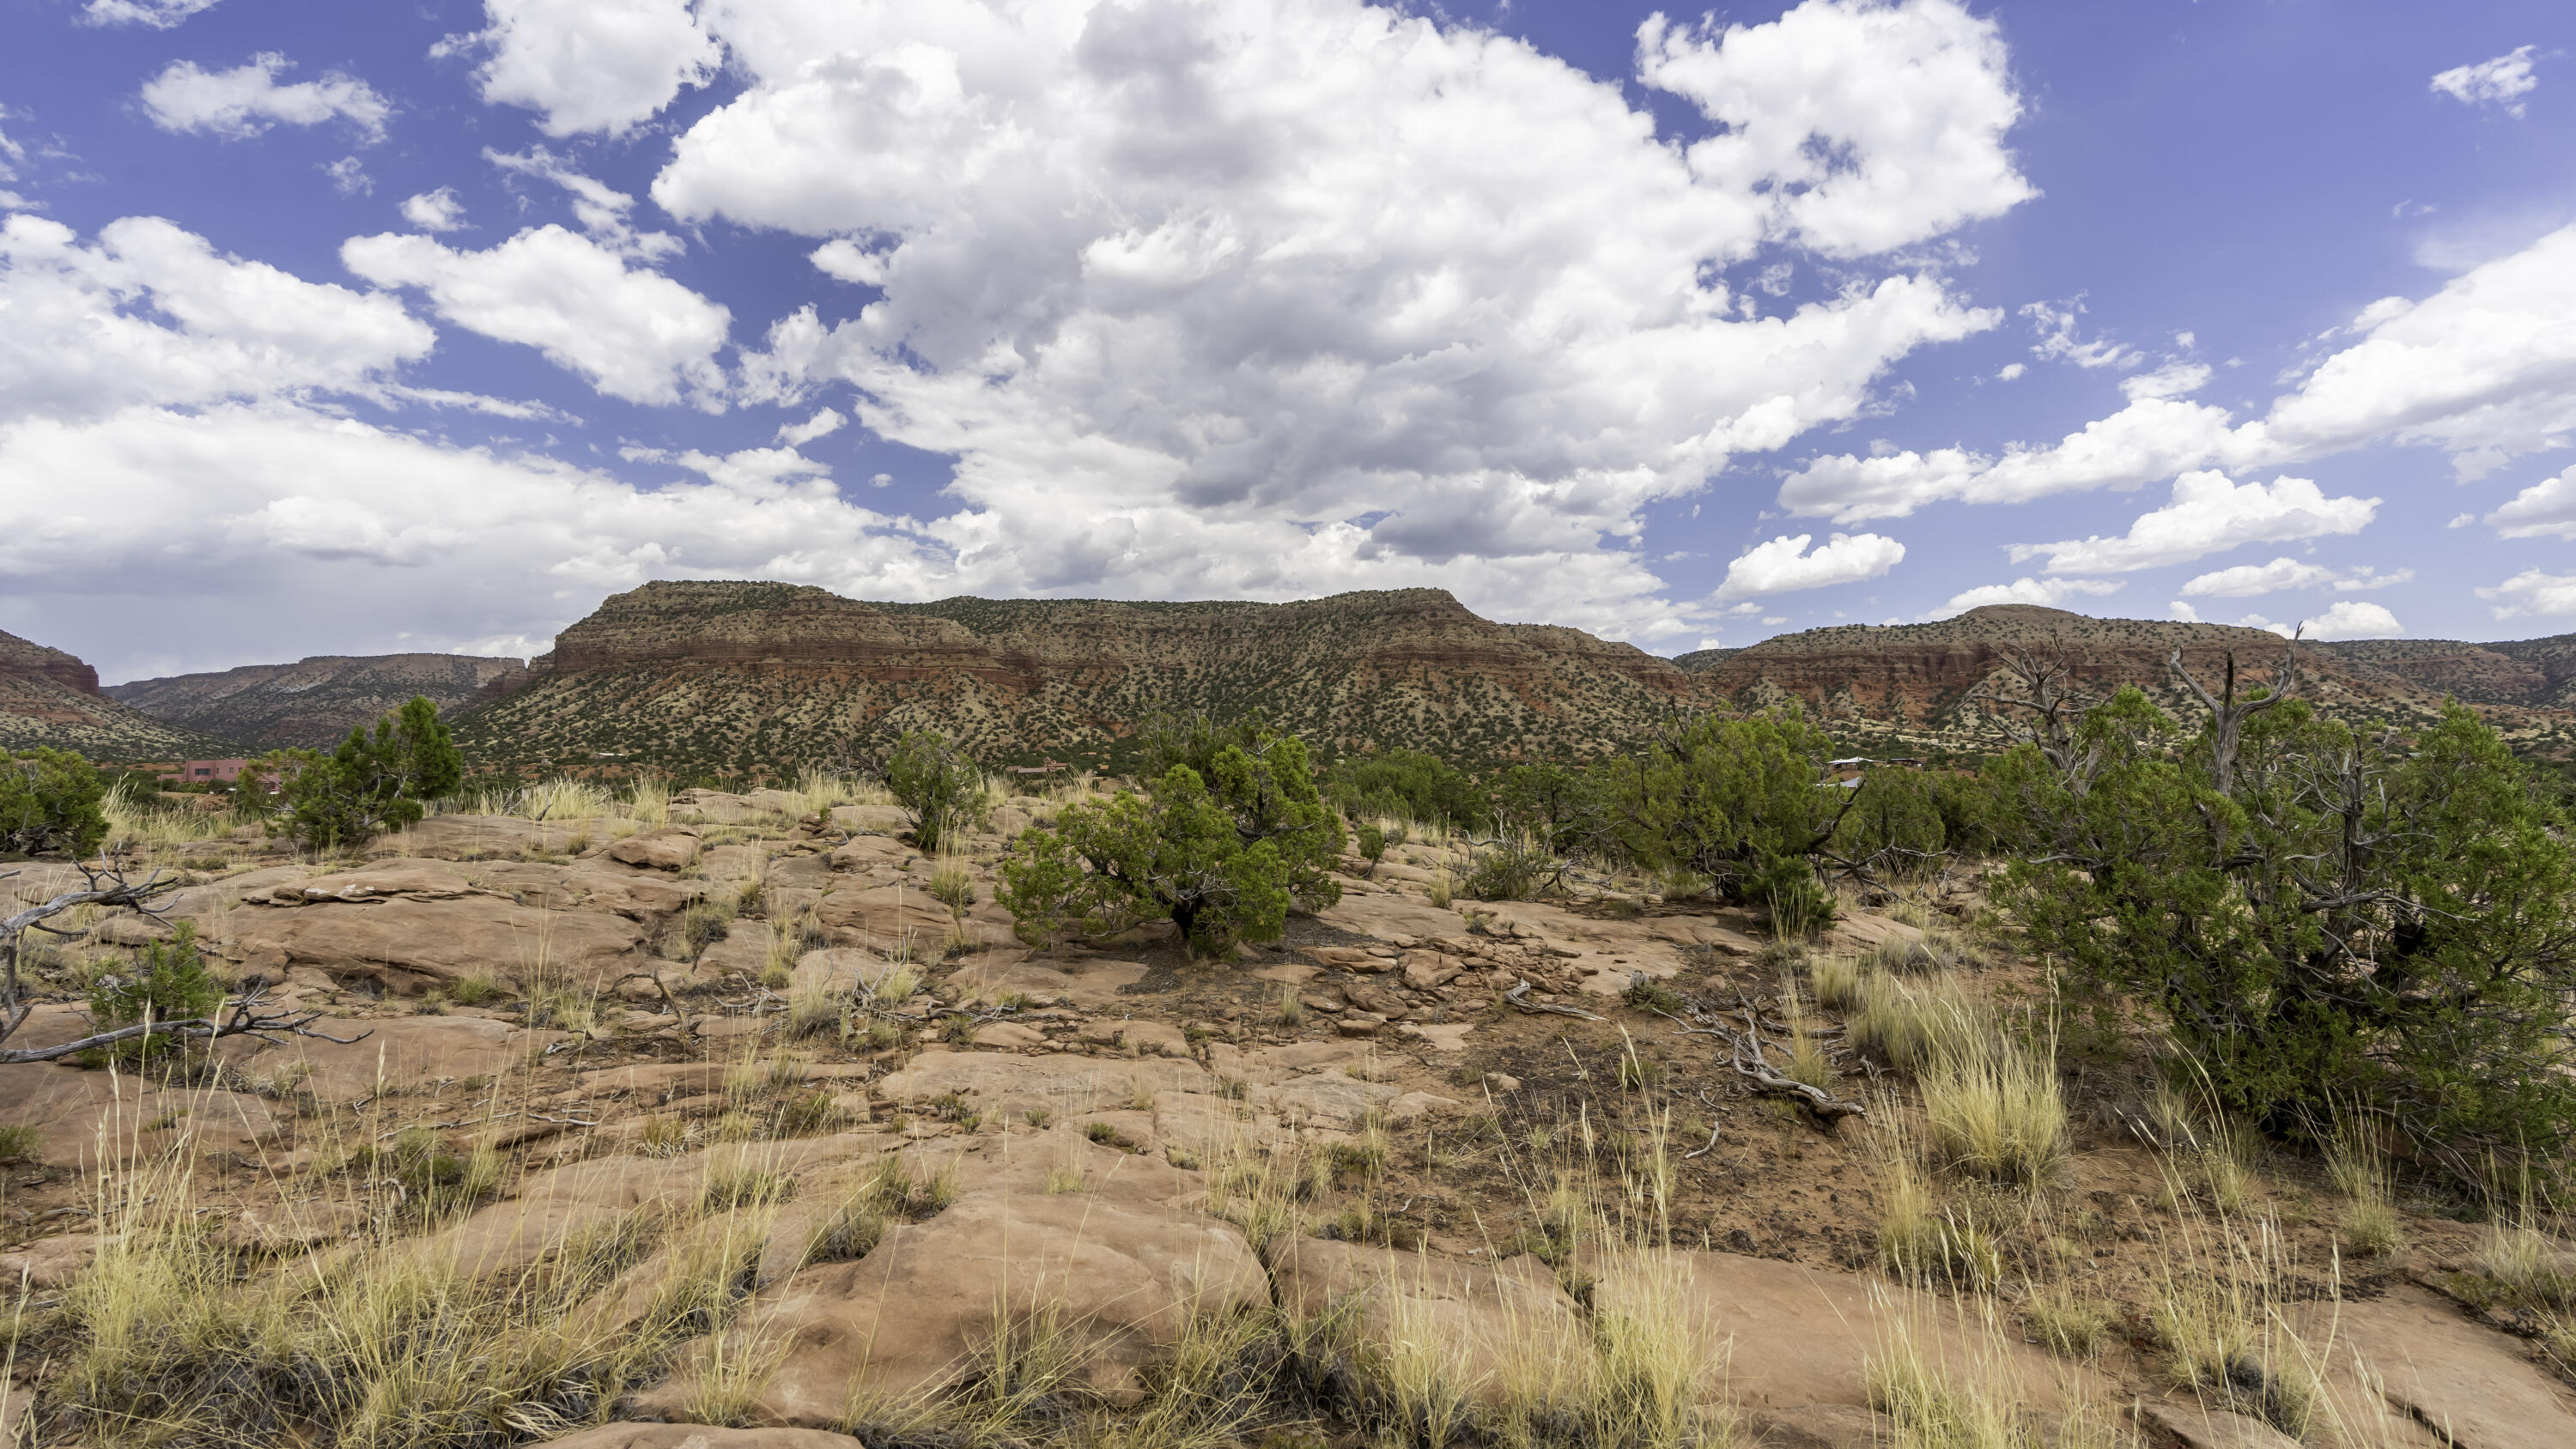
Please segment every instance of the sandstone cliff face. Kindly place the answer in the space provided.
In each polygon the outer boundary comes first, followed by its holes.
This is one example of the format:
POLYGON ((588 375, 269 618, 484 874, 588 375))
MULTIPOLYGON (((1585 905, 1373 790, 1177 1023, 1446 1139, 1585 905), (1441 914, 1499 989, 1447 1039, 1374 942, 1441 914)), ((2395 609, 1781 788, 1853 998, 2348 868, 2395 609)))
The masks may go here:
POLYGON ((143 715, 101 692, 94 667, 66 652, 0 632, 0 748, 23 749, 39 746, 73 749, 95 760, 133 760, 211 755, 222 751, 224 742, 143 715))
POLYGON ((1050 754, 1072 761, 1099 761, 1155 709, 1203 709, 1224 717, 1253 710, 1335 749, 1423 747, 1469 757, 1600 754, 1701 692, 1671 662, 1567 628, 1496 625, 1436 589, 1368 592, 1278 604, 951 599, 927 604, 860 603, 811 587, 744 583, 653 583, 613 599, 559 636, 549 671, 530 689, 474 709, 459 730, 485 759, 629 759, 691 764, 830 762, 872 753, 909 728, 940 728, 994 761, 1050 754))
POLYGON ((527 672, 522 660, 425 652, 380 656, 312 656, 291 664, 245 666, 231 670, 144 680, 109 687, 107 694, 161 720, 261 750, 285 746, 328 747, 417 695, 450 709, 527 672))

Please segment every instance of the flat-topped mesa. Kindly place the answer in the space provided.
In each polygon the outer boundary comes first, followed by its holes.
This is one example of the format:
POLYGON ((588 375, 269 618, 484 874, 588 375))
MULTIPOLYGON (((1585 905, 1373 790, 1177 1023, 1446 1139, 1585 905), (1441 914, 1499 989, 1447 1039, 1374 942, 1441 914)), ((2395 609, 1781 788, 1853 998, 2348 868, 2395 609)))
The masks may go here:
POLYGON ((1676 698, 1691 691, 1688 679, 1665 659, 1556 625, 1501 625, 1474 615, 1444 589, 1366 591, 1278 603, 1232 601, 990 600, 963 596, 924 604, 860 603, 808 585, 691 581, 651 583, 605 601, 595 613, 559 634, 551 668, 558 675, 637 665, 846 665, 888 680, 964 674, 1022 694, 1069 682, 1106 683, 1136 672, 1277 669, 1328 659, 1370 681, 1463 671, 1505 676, 1546 670, 1571 656, 1676 698))
POLYGON ((1694 680, 1666 660, 1568 628, 1486 621, 1440 589, 1366 591, 1278 603, 953 598, 923 603, 861 602, 806 585, 666 580, 620 594, 559 635, 551 661, 528 688, 474 706, 459 737, 490 760, 579 757, 666 762, 848 760, 873 752, 906 729, 939 728, 993 760, 1048 756, 1099 762, 1157 710, 1200 710, 1228 719, 1256 711, 1329 751, 1416 747, 1473 758, 1597 755, 1635 736, 1663 714, 1700 696, 1694 680))
POLYGON ((814 586, 732 581, 654 581, 604 601, 596 611, 558 634, 551 667, 556 675, 648 663, 751 664, 774 662, 866 664, 926 655, 955 655, 961 663, 979 652, 970 633, 946 621, 902 619, 814 586))

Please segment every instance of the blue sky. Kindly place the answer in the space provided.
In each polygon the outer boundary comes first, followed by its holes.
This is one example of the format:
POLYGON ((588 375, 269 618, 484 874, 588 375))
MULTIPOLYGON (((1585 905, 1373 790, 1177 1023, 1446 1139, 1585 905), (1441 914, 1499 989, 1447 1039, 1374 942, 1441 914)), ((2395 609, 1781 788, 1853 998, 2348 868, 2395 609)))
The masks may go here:
POLYGON ((447 0, 398 8, 228 0, 0 0, 0 629, 79 652, 111 680, 340 651, 531 652, 607 594, 654 577, 782 577, 869 599, 989 594, 1265 598, 1436 584, 1490 617, 1571 624, 1667 653, 1840 621, 1916 620, 2013 599, 2123 616, 2307 624, 2324 637, 2524 637, 2576 628, 2576 25, 2562 4, 1852 2, 1685 12, 1607 3, 1371 7, 1352 0, 704 0, 447 0))

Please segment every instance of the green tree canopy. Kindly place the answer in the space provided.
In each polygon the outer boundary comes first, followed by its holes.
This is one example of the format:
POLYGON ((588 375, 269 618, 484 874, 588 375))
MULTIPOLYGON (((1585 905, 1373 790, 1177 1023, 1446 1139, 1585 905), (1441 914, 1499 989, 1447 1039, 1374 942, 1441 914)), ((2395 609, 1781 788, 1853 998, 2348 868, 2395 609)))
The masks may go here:
POLYGON ((1828 844, 1854 794, 1823 782, 1823 766, 1833 756, 1830 738, 1794 707, 1735 718, 1707 714, 1689 720, 1653 743, 1644 758, 1614 767, 1612 814, 1627 855, 1643 864, 1698 873, 1729 899, 1747 901, 1775 892, 1788 871, 1776 861, 1804 862, 1828 844))
POLYGON ((2314 1132, 2343 1104, 2373 1109, 2464 1174, 2481 1151, 2562 1153, 2576 1138, 2576 1054, 2570 1054, 2570 1003, 2576 990, 2576 877, 2564 818, 2486 724, 2457 703, 2411 741, 2385 727, 2356 731, 2265 691, 2211 702, 2210 721, 2189 737, 2132 687, 2083 717, 2078 752, 2019 748, 1989 772, 2023 854, 2010 865, 2005 899, 2035 952, 2060 963, 2079 999, 2108 1025, 2141 1010, 2202 1068, 2226 1104, 2277 1131, 2314 1132))
POLYGON ((108 831, 102 804, 105 786, 98 771, 79 754, 41 747, 21 753, 0 752, 0 851, 28 855, 60 851, 78 858, 96 850, 108 831))
POLYGON ((903 736, 888 759, 885 771, 889 788, 912 818, 914 842, 925 852, 936 851, 952 830, 971 827, 983 818, 987 804, 983 773, 975 762, 936 731, 912 731, 903 736))
POLYGON ((1214 952, 1238 940, 1278 940, 1290 902, 1318 910, 1340 899, 1331 872, 1343 845, 1340 823, 1324 805, 1304 743, 1256 723, 1220 729, 1202 726, 1175 731, 1176 753, 1196 754, 1205 769, 1174 759, 1144 793, 1067 805, 1052 828, 1031 829, 1019 838, 1016 858, 1003 864, 1000 899, 1019 919, 1022 938, 1041 943, 1069 925, 1096 935, 1145 920, 1171 919, 1195 947, 1214 952))
POLYGON ((286 831, 307 849, 326 849, 361 843, 384 830, 401 828, 422 819, 426 802, 452 796, 462 784, 463 762, 448 726, 439 720, 435 703, 419 695, 378 721, 372 734, 360 726, 329 756, 314 754, 296 761, 296 771, 282 789, 286 831))

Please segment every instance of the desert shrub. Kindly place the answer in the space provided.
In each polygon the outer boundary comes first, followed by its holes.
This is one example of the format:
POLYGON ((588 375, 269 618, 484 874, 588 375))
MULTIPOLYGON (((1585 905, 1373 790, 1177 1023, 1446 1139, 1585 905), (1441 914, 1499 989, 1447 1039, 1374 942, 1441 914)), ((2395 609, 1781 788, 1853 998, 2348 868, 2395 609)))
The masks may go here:
POLYGON ((1608 807, 1620 846, 1629 858, 1646 866, 1704 876, 1731 901, 1781 910, 1791 920, 1811 921, 1831 904, 1819 881, 1812 896, 1794 884, 1794 873, 1831 840, 1845 812, 1871 796, 1874 782, 1849 790, 1819 788, 1825 762, 1833 754, 1829 738, 1794 707, 1736 719, 1704 714, 1662 735, 1641 760, 1612 771, 1608 807))
POLYGON ((1923 771, 1902 767, 1882 767, 1871 770, 1830 839, 1831 850, 1848 861, 1876 857, 1899 868, 1921 863, 1944 850, 1946 834, 1933 776, 1923 771))
POLYGON ((981 821, 989 804, 981 768, 939 733, 916 730, 903 736, 886 763, 886 778, 889 789, 911 817, 913 840, 924 852, 936 852, 952 831, 973 827, 981 821))
POLYGON ((0 1127, 0 1162, 37 1161, 41 1148, 41 1139, 36 1127, 20 1124, 0 1127))
POLYGON ((1329 871, 1340 850, 1339 825, 1321 803, 1302 744, 1288 736, 1257 739, 1260 757, 1228 742, 1212 759, 1213 783, 1186 764, 1175 764, 1145 793, 1067 803, 1053 828, 1033 828, 1018 838, 1017 858, 1003 863, 998 899, 1014 913, 1022 939, 1041 944, 1069 926, 1100 935, 1144 920, 1171 919, 1195 947, 1216 951, 1238 940, 1278 940, 1290 901, 1318 909, 1340 898, 1329 871))
POLYGON ((1359 854, 1368 862, 1371 872, 1381 863, 1388 847, 1385 831, 1375 823, 1363 823, 1356 828, 1355 841, 1359 854))
POLYGON ((1763 856, 1742 886, 1745 898, 1763 909, 1776 938, 1801 940, 1833 924, 1836 914, 1835 900, 1805 855, 1782 855, 1763 856))
POLYGON ((2404 1125, 2424 1152, 2464 1177, 2486 1153, 2560 1158, 2576 1135, 2576 1044, 2568 1004, 2576 995, 2576 864, 2565 822, 2490 727, 2456 704, 2410 741, 2389 730, 2360 732, 2260 693, 2213 707, 2211 723, 2189 740, 2136 689, 2125 690, 2083 720, 2079 769, 2025 744, 2002 771, 2033 853, 2011 865, 2003 901, 2026 930, 2029 950, 2061 962, 2074 998, 2106 1030, 2141 1007, 2200 1065, 2223 1109, 2273 1132, 2311 1132, 2345 1104, 2404 1125))
MULTIPOLYGON (((133 972, 101 974, 92 980, 89 995, 90 1013, 100 1030, 111 1030, 144 1022, 166 1023, 204 1018, 216 1010, 225 995, 223 985, 206 970, 197 947, 194 922, 181 921, 169 941, 149 944, 133 972)), ((111 1056, 128 1063, 161 1056, 179 1047, 179 1039, 155 1033, 84 1053, 102 1061, 111 1056)))
POLYGON ((714 900, 702 900, 691 905, 684 913, 681 924, 681 936, 687 959, 694 961, 711 945, 727 939, 730 933, 733 912, 728 902, 714 900))
POLYGON ((97 849, 108 829, 101 803, 106 789, 99 773, 79 754, 42 747, 18 754, 0 749, 0 852, 28 855, 59 851, 79 858, 97 849))
POLYGON ((309 752, 284 787, 284 831, 305 849, 322 850, 360 844, 382 830, 401 828, 422 819, 426 802, 453 794, 462 782, 462 758, 431 700, 417 696, 378 722, 373 733, 358 727, 329 757, 309 752))
POLYGON ((1557 877, 1563 866, 1541 838, 1532 833, 1507 830, 1495 843, 1478 849, 1462 890, 1473 899, 1489 901, 1529 899, 1557 877))
POLYGON ((954 856, 943 856, 934 867, 928 885, 929 895, 955 912, 961 912, 975 903, 976 897, 972 876, 964 860, 954 856))
POLYGON ((1474 781, 1450 763, 1418 750, 1398 749, 1346 758, 1332 768, 1329 785, 1330 801, 1345 814, 1392 817, 1418 824, 1460 826, 1491 816, 1490 801, 1474 781))

